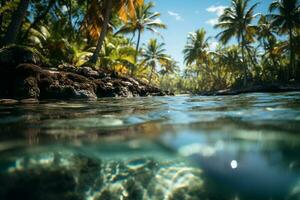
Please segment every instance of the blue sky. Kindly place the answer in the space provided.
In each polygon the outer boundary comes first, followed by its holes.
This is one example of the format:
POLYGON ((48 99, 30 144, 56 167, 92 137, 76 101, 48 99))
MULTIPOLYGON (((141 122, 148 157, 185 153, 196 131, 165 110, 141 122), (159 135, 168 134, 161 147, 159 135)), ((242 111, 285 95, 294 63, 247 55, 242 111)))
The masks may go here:
MULTIPOLYGON (((156 4, 154 11, 160 12, 161 14, 160 20, 168 26, 167 30, 159 31, 162 33, 163 39, 156 35, 147 32, 143 34, 142 39, 143 43, 147 42, 148 39, 153 38, 157 38, 165 43, 167 52, 169 54, 182 65, 183 61, 183 56, 182 51, 186 42, 186 39, 189 32, 192 32, 202 27, 207 31, 207 36, 214 36, 220 31, 213 28, 213 24, 216 20, 218 16, 222 13, 223 8, 230 5, 230 0, 150 0, 156 4)), ((257 7, 256 12, 261 13, 267 13, 268 9, 268 5, 273 1, 271 0, 252 0, 251 3, 260 2, 259 6, 257 7)), ((217 40, 211 40, 210 44, 213 47, 217 45, 217 40)))

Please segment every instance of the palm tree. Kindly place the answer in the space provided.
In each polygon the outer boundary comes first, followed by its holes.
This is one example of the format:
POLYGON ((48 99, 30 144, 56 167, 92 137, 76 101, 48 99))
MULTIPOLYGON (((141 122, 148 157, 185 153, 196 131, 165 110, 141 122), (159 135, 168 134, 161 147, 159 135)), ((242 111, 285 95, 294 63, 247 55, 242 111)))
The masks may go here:
POLYGON ((274 28, 272 24, 267 18, 265 15, 262 15, 258 21, 258 30, 259 28, 258 37, 258 41, 260 41, 260 45, 266 50, 268 48, 270 41, 274 41, 272 40, 276 39, 274 32, 274 28))
MULTIPOLYGON (((280 34, 288 34, 289 36, 290 61, 290 72, 292 75, 295 71, 295 47, 294 34, 295 28, 299 27, 300 25, 300 8, 299 1, 297 0, 276 0, 270 5, 269 9, 271 13, 269 17, 273 20, 272 25, 278 28, 279 35, 280 34), (277 13, 272 13, 274 11, 277 13)), ((289 80, 289 71, 287 77, 289 80)))
MULTIPOLYGON (((35 17, 33 21, 29 26, 22 37, 22 39, 26 39, 27 38, 29 33, 32 28, 36 28, 39 23, 44 19, 45 19, 47 15, 50 11, 53 6, 55 5, 56 1, 54 0, 50 0, 46 3, 48 3, 43 11, 38 13, 36 17, 35 17)), ((40 1, 39 4, 41 4, 40 1)))
POLYGON ((3 40, 4 45, 12 44, 16 43, 18 36, 19 33, 21 29, 23 21, 24 21, 28 7, 29 7, 30 0, 21 0, 16 10, 13 14, 12 20, 11 21, 7 29, 7 31, 3 39, 3 40))
POLYGON ((234 45, 233 46, 222 48, 216 50, 215 54, 217 54, 219 59, 220 65, 224 66, 225 71, 228 75, 230 80, 232 80, 239 79, 241 67, 240 69, 241 64, 241 61, 239 53, 239 47, 234 45))
POLYGON ((136 9, 136 15, 132 18, 129 21, 129 22, 122 26, 119 31, 118 30, 116 34, 121 33, 134 33, 134 35, 137 31, 137 36, 136 51, 135 60, 137 60, 137 56, 139 51, 139 47, 141 36, 142 33, 146 30, 148 30, 154 33, 158 33, 157 29, 155 28, 160 28, 165 29, 166 25, 161 22, 158 18, 161 14, 157 12, 152 12, 152 10, 151 10, 154 6, 155 5, 151 2, 149 3, 141 5, 143 6, 138 6, 136 9))
MULTIPOLYGON (((183 51, 184 55, 184 60, 187 65, 196 64, 197 67, 200 67, 203 63, 205 66, 205 73, 208 73, 212 75, 214 74, 210 68, 210 57, 212 52, 209 51, 209 45, 208 40, 211 38, 206 38, 206 32, 203 28, 195 32, 189 33, 187 43, 183 51)), ((200 70, 197 72, 200 73, 200 70)))
POLYGON ((103 0, 103 3, 101 0, 101 2, 103 6, 103 21, 101 29, 101 33, 98 40, 95 51, 94 51, 93 55, 90 59, 91 64, 96 64, 97 60, 98 60, 99 54, 103 44, 105 37, 107 33, 109 22, 111 18, 112 11, 115 10, 118 14, 121 20, 127 23, 128 17, 134 17, 135 15, 135 9, 137 6, 141 6, 143 4, 144 0, 103 0))
POLYGON ((119 71, 115 69, 117 68, 126 69, 127 72, 129 68, 131 71, 132 69, 134 64, 134 60, 135 50, 128 39, 123 37, 124 36, 117 37, 113 37, 110 33, 106 38, 101 52, 100 55, 101 56, 100 61, 102 67, 107 69, 108 70, 119 71))
POLYGON ((247 65, 245 61, 245 46, 250 42, 254 41, 254 34, 256 31, 256 27, 251 24, 253 20, 257 15, 254 14, 254 10, 258 4, 257 3, 253 5, 248 9, 250 0, 231 0, 231 6, 225 9, 223 14, 219 17, 219 23, 214 26, 217 28, 225 29, 216 36, 220 38, 221 43, 227 44, 231 38, 236 37, 242 52, 242 59, 244 66, 244 87, 247 83, 247 77, 248 69, 247 65))
POLYGON ((206 32, 203 28, 199 30, 198 30, 195 32, 189 33, 188 37, 187 42, 183 51, 184 55, 184 60, 187 65, 191 65, 191 64, 195 63, 199 66, 201 63, 202 62, 206 62, 208 53, 208 49, 209 45, 208 43, 208 39, 206 39, 206 32))
POLYGON ((178 66, 178 62, 173 59, 174 58, 169 57, 169 58, 161 63, 161 68, 162 68, 160 72, 161 75, 164 76, 168 74, 174 74, 180 71, 180 67, 178 66))
POLYGON ((149 80, 149 84, 151 84, 153 74, 155 71, 157 66, 161 66, 160 65, 170 59, 169 58, 165 53, 164 44, 165 43, 157 43, 159 42, 155 39, 150 39, 148 43, 144 49, 142 50, 141 54, 143 58, 143 59, 142 63, 146 65, 151 67, 150 71, 149 80))
POLYGON ((81 24, 80 25, 80 31, 85 34, 89 44, 90 44, 91 41, 95 42, 98 38, 99 39, 101 32, 101 28, 103 24, 103 19, 102 15, 103 11, 103 1, 99 2, 99 0, 91 0, 91 2, 87 4, 87 6, 86 11, 81 24))

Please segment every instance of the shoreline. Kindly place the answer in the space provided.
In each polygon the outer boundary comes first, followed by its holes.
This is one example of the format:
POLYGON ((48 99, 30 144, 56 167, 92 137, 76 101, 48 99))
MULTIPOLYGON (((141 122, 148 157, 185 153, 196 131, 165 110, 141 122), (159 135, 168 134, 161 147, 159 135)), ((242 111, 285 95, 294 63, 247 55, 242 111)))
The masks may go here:
POLYGON ((51 99, 56 100, 76 100, 81 99, 92 100, 105 97, 121 97, 154 96, 160 96, 173 95, 171 92, 161 90, 157 87, 144 82, 136 78, 130 77, 125 75, 121 75, 115 72, 109 72, 88 67, 76 67, 70 64, 65 63, 53 68, 45 67, 46 65, 41 60, 41 59, 32 52, 24 48, 15 46, 14 46, 3 49, 0 54, 0 99, 4 99, 3 102, 7 99, 23 100, 30 99, 29 102, 35 102, 41 100, 51 99))
POLYGON ((300 84, 288 84, 290 85, 284 84, 261 84, 263 85, 258 85, 250 86, 245 88, 237 89, 229 89, 214 91, 204 92, 198 93, 198 95, 209 96, 224 96, 237 95, 251 93, 275 93, 294 92, 300 92, 300 84))

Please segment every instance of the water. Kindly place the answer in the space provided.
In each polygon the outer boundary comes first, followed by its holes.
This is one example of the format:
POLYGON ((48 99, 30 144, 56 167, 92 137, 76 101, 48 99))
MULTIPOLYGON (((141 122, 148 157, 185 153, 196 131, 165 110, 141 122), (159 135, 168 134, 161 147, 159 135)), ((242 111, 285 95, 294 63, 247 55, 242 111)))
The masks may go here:
POLYGON ((49 101, 36 104, 1 105, 0 111, 0 199, 61 200, 140 200, 253 200, 300 200, 300 93, 285 93, 283 94, 250 94, 237 96, 215 97, 189 96, 136 98, 132 99, 102 99, 90 102, 78 101, 65 102, 49 101))

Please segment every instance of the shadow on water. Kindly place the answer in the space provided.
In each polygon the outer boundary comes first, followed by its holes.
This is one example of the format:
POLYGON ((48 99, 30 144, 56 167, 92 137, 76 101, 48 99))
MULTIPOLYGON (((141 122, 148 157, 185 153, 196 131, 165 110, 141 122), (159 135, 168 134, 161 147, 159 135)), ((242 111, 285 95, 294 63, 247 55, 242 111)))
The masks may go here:
POLYGON ((215 97, 188 96, 123 99, 103 99, 93 102, 42 102, 38 104, 0 106, 0 199, 62 199, 113 200, 117 199, 184 200, 213 199, 220 200, 280 200, 285 199, 289 200, 300 199, 300 139, 299 135, 300 125, 300 93, 286 93, 284 94, 250 94, 237 96, 215 97))

